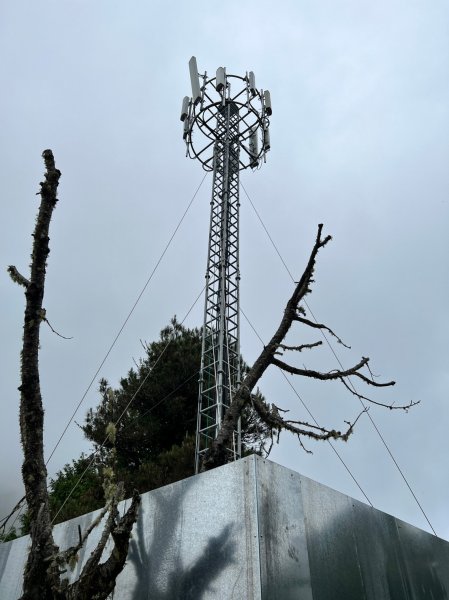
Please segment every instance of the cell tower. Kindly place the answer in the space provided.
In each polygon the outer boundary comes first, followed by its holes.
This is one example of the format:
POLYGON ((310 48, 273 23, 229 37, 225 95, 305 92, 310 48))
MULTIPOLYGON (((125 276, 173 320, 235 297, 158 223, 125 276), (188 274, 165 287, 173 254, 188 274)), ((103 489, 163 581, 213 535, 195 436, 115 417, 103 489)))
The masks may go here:
MULTIPOLYGON (((224 415, 240 382, 241 373, 240 354, 239 293, 239 172, 247 168, 256 169, 266 160, 266 152, 270 149, 269 118, 272 112, 270 92, 256 89, 254 72, 248 72, 245 76, 229 75, 223 67, 218 68, 213 78, 198 73, 196 57, 192 57, 189 62, 192 96, 183 98, 181 116, 184 126, 183 136, 187 147, 186 156, 198 159, 205 170, 213 172, 210 225, 206 279, 204 317, 200 374, 195 463, 196 474, 200 470, 202 457, 218 434, 224 415)), ((228 451, 229 461, 241 458, 240 421, 228 451)))

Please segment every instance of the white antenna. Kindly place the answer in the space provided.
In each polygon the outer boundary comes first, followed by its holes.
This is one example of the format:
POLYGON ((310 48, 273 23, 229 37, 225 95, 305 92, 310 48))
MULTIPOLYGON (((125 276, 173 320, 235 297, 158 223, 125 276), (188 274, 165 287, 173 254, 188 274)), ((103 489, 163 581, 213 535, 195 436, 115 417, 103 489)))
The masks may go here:
POLYGON ((191 79, 192 95, 193 104, 196 105, 200 102, 201 98, 201 91, 200 87, 198 71, 196 57, 192 56, 189 62, 190 78, 191 79))
POLYGON ((265 127, 264 130, 264 137, 263 146, 265 151, 266 151, 270 150, 271 146, 270 141, 270 135, 268 127, 265 127))
POLYGON ((225 70, 223 67, 219 67, 216 72, 216 82, 215 86, 217 91, 220 92, 226 87, 226 77, 225 70))
POLYGON ((252 96, 254 97, 256 95, 256 91, 255 78, 254 72, 250 71, 248 76, 249 88, 250 91, 252 96))
POLYGON ((251 159, 250 165, 252 168, 257 167, 259 163, 258 160, 258 134, 257 136, 258 131, 258 127, 253 127, 250 134, 249 143, 249 151, 251 159))
POLYGON ((190 98, 186 95, 183 100, 182 105, 180 120, 184 122, 188 115, 189 109, 190 98))
POLYGON ((265 90, 264 93, 265 109, 268 116, 271 116, 272 114, 271 98, 270 93, 268 90, 265 90))
POLYGON ((183 136, 183 138, 187 143, 190 130, 190 125, 189 120, 187 117, 184 121, 183 136))

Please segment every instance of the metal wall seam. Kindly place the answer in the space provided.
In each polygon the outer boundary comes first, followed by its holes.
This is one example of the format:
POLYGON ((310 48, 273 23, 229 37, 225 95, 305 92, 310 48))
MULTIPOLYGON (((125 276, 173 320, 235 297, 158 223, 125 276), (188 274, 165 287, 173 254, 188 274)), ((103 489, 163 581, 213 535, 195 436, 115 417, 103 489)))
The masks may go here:
POLYGON ((257 561, 257 569, 259 585, 259 594, 257 600, 262 600, 262 585, 261 558, 260 538, 259 515, 259 497, 258 474, 258 463, 256 455, 252 455, 251 459, 253 463, 254 488, 255 496, 255 500, 254 504, 255 508, 256 535, 257 561))

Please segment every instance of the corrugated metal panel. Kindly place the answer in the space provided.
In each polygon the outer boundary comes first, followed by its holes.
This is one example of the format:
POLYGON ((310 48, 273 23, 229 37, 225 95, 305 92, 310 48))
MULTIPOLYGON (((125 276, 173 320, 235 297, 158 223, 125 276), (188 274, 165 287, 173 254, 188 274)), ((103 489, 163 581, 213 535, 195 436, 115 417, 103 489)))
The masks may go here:
POLYGON ((6 555, 6 561, 1 560, 2 570, 0 574, 0 598, 6 600, 19 598, 21 594, 21 588, 22 572, 28 546, 28 536, 26 536, 5 544, 0 544, 0 555, 6 555))
POLYGON ((408 589, 410 589, 410 597, 414 600, 425 598, 436 600, 446 600, 449 596, 449 544, 442 540, 438 539, 415 527, 398 519, 395 519, 399 538, 399 542, 402 552, 404 568, 404 578, 408 583, 408 589))
POLYGON ((351 500, 346 496, 337 493, 306 478, 301 478, 301 486, 305 517, 307 542, 314 600, 363 600, 365 596, 351 520, 351 500))
POLYGON ((296 599, 313 600, 305 528, 305 522, 301 494, 301 483, 300 476, 269 461, 258 459, 256 463, 256 476, 260 546, 260 560, 262 595, 263 600, 292 600, 296 599))
MULTIPOLYGON (((223 600, 449 600, 449 543, 275 464, 257 457, 249 457, 242 460, 143 495, 139 518, 133 533, 127 565, 118 579, 115 597, 124 600, 223 600)), ((0 546, 0 600, 15 600, 20 596, 22 572, 27 550, 28 536, 0 546)), ((63 549, 76 542, 78 522, 84 530, 98 513, 93 513, 55 527, 55 540, 63 549)), ((92 550, 101 532, 101 525, 93 533, 71 577, 77 578, 84 562, 92 550)))
POLYGON ((308 479, 301 476, 301 481, 314 600, 449 600, 449 543, 406 523, 308 479))
MULTIPOLYGON (((187 600, 227 598, 238 600, 260 598, 260 586, 253 458, 249 458, 159 489, 143 495, 138 522, 133 533, 127 565, 118 578, 115 597, 125 600, 187 600)), ((5 565, 0 574, 0 599, 14 600, 20 596, 20 584, 29 536, 0 546, 0 559, 5 565)), ((55 541, 64 549, 78 540, 77 527, 79 522, 83 530, 91 523, 97 512, 55 527, 55 541)), ((84 562, 93 550, 101 532, 101 526, 93 531, 71 578, 77 578, 84 562)))
POLYGON ((353 523, 353 528, 357 546, 357 553, 364 582, 365 592, 367 600, 386 599, 405 600, 410 598, 407 589, 406 576, 403 571, 403 558, 400 546, 396 523, 394 517, 376 510, 360 502, 352 501, 353 523))

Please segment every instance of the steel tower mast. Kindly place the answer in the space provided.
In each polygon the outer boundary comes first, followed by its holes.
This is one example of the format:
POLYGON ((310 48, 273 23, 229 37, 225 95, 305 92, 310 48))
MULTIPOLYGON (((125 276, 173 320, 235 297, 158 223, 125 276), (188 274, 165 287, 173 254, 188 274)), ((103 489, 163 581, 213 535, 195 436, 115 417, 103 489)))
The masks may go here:
MULTIPOLYGON (((228 75, 225 68, 219 67, 214 78, 198 74, 196 58, 192 57, 189 62, 192 96, 183 98, 181 118, 184 124, 183 136, 187 147, 186 155, 199 160, 205 170, 213 172, 209 241, 206 275, 205 303, 202 341, 195 462, 195 472, 200 471, 202 457, 218 434, 225 413, 240 382, 241 371, 240 358, 239 291, 239 172, 249 167, 255 170, 266 158, 266 152, 270 149, 269 120, 272 111, 269 91, 256 90, 254 72, 249 72, 244 76, 228 75)), ((229 461, 238 459, 241 455, 240 422, 228 451, 229 461)))

